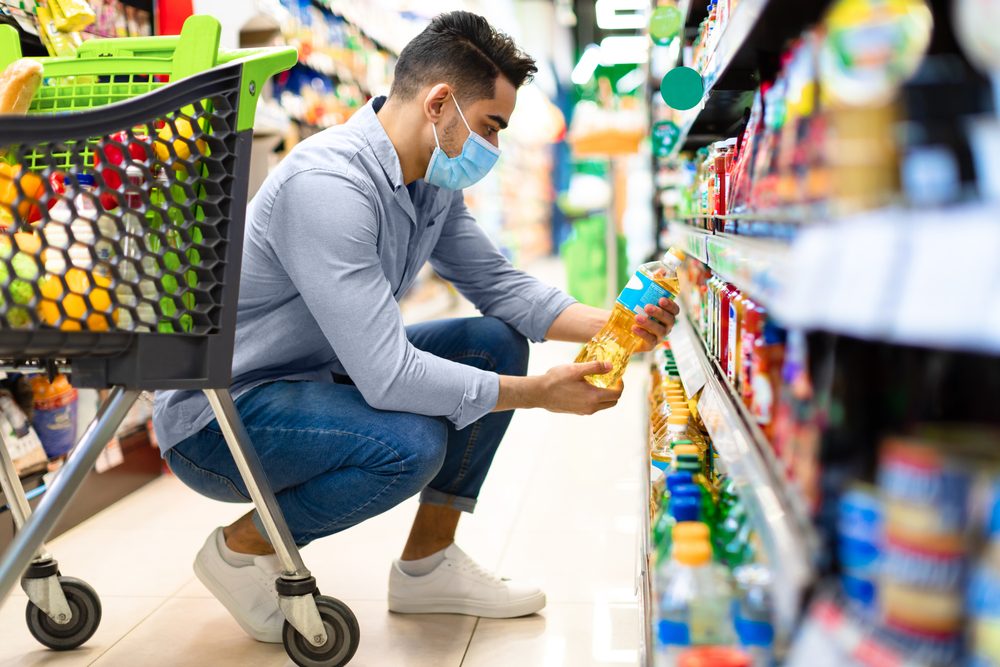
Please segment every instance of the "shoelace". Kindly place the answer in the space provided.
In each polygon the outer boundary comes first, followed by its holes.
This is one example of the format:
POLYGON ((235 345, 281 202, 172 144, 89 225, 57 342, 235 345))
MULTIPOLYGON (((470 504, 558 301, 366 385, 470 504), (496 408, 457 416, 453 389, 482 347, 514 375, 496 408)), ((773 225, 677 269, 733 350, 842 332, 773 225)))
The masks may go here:
POLYGON ((463 553, 463 558, 459 561, 459 568, 464 571, 468 572, 493 583, 502 583, 508 580, 497 575, 493 572, 485 568, 463 553))

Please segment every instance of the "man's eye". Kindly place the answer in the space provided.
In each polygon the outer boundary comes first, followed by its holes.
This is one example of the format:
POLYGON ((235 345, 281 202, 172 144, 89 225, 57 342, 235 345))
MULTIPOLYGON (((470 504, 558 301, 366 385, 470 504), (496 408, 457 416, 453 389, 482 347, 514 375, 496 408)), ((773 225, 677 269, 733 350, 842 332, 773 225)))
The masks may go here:
POLYGON ((491 126, 487 126, 486 132, 487 136, 491 136, 498 133, 498 129, 491 126))

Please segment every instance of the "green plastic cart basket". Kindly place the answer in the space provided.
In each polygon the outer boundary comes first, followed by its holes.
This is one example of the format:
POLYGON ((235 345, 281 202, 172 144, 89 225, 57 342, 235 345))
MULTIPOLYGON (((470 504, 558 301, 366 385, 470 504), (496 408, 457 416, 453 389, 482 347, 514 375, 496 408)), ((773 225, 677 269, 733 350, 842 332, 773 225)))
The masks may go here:
MULTIPOLYGON (((275 582, 279 606, 286 619, 281 636, 288 655, 299 665, 336 667, 347 663, 357 649, 360 629, 350 608, 334 598, 319 595, 315 581, 303 562, 229 393, 241 264, 253 122, 257 99, 267 79, 297 61, 293 48, 219 51, 220 24, 209 16, 188 18, 179 36, 88 41, 72 58, 40 58, 44 80, 26 116, 0 116, 0 357, 5 368, 40 363, 69 368, 74 386, 112 388, 108 398, 32 514, 11 461, 3 429, 0 435, 0 483, 19 533, 0 561, 0 602, 19 579, 29 598, 26 613, 29 630, 45 646, 59 651, 78 647, 94 635, 102 616, 97 593, 82 581, 63 576, 43 543, 141 391, 167 389, 204 391, 283 570, 275 582)), ((20 57, 17 32, 0 26, 0 68, 20 57)))

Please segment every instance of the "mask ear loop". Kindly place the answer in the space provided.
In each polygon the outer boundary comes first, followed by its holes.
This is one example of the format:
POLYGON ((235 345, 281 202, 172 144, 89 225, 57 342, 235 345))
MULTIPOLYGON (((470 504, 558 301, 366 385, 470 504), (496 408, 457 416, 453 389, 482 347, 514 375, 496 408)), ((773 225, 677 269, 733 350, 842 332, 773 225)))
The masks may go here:
POLYGON ((436 132, 436 124, 432 123, 432 130, 437 148, 440 149, 440 145, 437 133, 436 132))
POLYGON ((471 136, 473 133, 457 101, 457 97, 452 94, 453 99, 456 105, 456 109, 458 110, 459 114, 471 136))

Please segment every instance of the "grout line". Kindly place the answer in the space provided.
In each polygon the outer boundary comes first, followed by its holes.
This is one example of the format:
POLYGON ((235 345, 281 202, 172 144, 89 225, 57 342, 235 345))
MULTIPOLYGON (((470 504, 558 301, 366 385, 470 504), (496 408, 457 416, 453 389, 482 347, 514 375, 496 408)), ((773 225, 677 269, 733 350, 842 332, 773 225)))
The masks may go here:
POLYGON ((88 667, 97 663, 102 657, 108 653, 125 639, 132 632, 170 601, 172 598, 168 597, 163 599, 160 604, 155 607, 147 614, 141 617, 135 624, 131 626, 119 637, 115 640, 104 650, 96 656, 92 661, 88 662, 88 667))
POLYGON ((462 667, 465 663, 466 658, 468 654, 472 642, 481 619, 481 617, 476 617, 474 625, 470 634, 469 640, 463 652, 462 657, 459 664, 459 667, 462 667))

